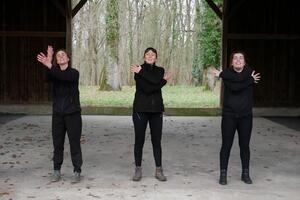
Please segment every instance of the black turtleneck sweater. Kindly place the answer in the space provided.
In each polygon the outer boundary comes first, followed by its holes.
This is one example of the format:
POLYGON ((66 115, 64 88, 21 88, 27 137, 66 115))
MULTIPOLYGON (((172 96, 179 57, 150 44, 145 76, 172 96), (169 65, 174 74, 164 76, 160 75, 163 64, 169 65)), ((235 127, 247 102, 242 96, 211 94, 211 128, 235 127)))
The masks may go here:
POLYGON ((66 70, 62 71, 59 66, 52 66, 51 70, 47 69, 47 80, 52 81, 53 83, 53 114, 59 114, 61 115, 70 114, 81 111, 79 97, 78 83, 79 81, 79 73, 76 69, 72 68, 69 66, 66 70))
POLYGON ((241 117, 253 114, 252 113, 253 99, 253 86, 254 80, 251 74, 253 70, 249 67, 245 67, 241 72, 237 72, 231 68, 227 68, 220 73, 220 77, 222 78, 224 85, 223 107, 222 112, 222 116, 230 116, 241 117))
POLYGON ((141 65, 142 68, 139 73, 135 73, 134 78, 136 82, 136 91, 134 100, 133 105, 133 111, 136 112, 163 112, 164 110, 164 106, 162 96, 161 89, 167 82, 164 78, 163 80, 164 74, 164 68, 156 66, 155 64, 153 65, 149 65, 151 64, 143 63, 145 64, 141 65))

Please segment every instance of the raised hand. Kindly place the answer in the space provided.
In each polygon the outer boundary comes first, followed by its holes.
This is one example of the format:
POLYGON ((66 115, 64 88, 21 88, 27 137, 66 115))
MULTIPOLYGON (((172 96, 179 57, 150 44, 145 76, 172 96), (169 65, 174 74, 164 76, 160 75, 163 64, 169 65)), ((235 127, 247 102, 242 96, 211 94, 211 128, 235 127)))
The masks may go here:
POLYGON ((51 61, 49 61, 47 57, 46 57, 44 53, 40 52, 37 56, 37 60, 44 65, 50 69, 51 69, 52 65, 51 61))
POLYGON ((167 81, 171 79, 172 75, 170 72, 169 72, 165 73, 165 74, 163 78, 164 79, 167 81))
POLYGON ((134 64, 130 66, 130 71, 135 73, 139 73, 141 69, 142 69, 140 65, 138 65, 134 64))
POLYGON ((219 76, 222 71, 223 70, 217 70, 215 67, 214 69, 213 67, 212 72, 215 77, 219 77, 219 76))
POLYGON ((254 81, 254 83, 258 83, 259 80, 260 82, 261 75, 260 77, 260 73, 256 73, 256 75, 254 70, 251 75, 253 77, 254 81))
POLYGON ((54 51, 53 52, 53 47, 49 45, 48 44, 47 53, 47 58, 49 62, 52 62, 54 51))
POLYGON ((49 45, 48 44, 47 51, 47 57, 44 53, 40 52, 37 56, 37 60, 44 65, 50 69, 51 69, 52 65, 53 53, 54 55, 53 47, 49 45))

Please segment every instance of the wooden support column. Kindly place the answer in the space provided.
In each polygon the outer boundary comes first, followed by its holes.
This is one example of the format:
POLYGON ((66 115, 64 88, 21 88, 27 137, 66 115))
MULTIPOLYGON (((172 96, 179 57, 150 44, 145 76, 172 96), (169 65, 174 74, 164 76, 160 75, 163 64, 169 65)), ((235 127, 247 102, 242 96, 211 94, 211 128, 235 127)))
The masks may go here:
MULTIPOLYGON (((7 96, 7 91, 6 87, 7 79, 6 73, 7 75, 7 62, 6 39, 7 41, 6 36, 1 36, 1 49, 0 51, 2 59, 1 58, 2 62, 0 64, 0 79, 1 77, 0 84, 0 95, 1 93, 0 100, 1 102, 5 101, 7 96)), ((1 30, 5 30, 6 29, 6 25, 5 23, 6 19, 5 15, 6 17, 5 2, 6 1, 2 2, 1 14, 0 15, 2 20, 0 20, 1 24, 1 30)))
POLYGON ((72 4, 71 0, 67 0, 66 7, 66 15, 65 13, 66 19, 66 49, 68 53, 72 56, 72 19, 84 5, 87 1, 88 0, 82 0, 77 4, 73 10, 72 9, 72 4))
MULTIPOLYGON (((222 21, 222 50, 221 57, 222 69, 225 69, 227 66, 228 49, 228 18, 229 14, 228 9, 228 0, 223 0, 223 4, 222 21)), ((221 86, 220 103, 221 108, 223 104, 223 97, 224 89, 223 82, 221 86)))
POLYGON ((67 52, 71 55, 69 56, 72 57, 72 16, 71 12, 72 14, 72 9, 71 0, 67 0, 66 7, 66 37, 66 48, 67 52))

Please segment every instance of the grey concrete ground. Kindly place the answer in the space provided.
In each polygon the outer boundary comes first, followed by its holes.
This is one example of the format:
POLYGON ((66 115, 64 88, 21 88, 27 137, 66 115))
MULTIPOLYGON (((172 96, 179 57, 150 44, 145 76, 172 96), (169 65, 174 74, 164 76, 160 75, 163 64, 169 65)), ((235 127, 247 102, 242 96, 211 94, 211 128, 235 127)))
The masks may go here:
POLYGON ((153 177, 154 171, 154 164, 150 139, 148 130, 144 151, 143 171, 144 175, 141 182, 132 182, 131 178, 133 170, 133 147, 134 137, 131 117, 125 116, 83 116, 83 138, 82 145, 84 162, 82 175, 84 176, 82 182, 71 185, 72 167, 69 150, 68 139, 65 146, 65 157, 62 170, 63 180, 55 184, 49 181, 52 169, 51 157, 52 153, 51 126, 51 116, 9 116, 0 116, 0 200, 6 200, 10 199, 17 200, 35 199, 44 200, 77 200, 102 199, 107 200, 130 199, 181 200, 218 199, 242 200, 255 199, 270 200, 285 199, 300 199, 300 122, 299 118, 288 118, 283 120, 279 118, 255 118, 251 146, 251 173, 254 185, 247 185, 240 181, 240 166, 238 141, 236 136, 229 165, 228 186, 219 186, 218 181, 219 162, 218 157, 221 140, 220 133, 220 117, 164 117, 163 145, 163 165, 168 178, 168 182, 159 182, 153 177))

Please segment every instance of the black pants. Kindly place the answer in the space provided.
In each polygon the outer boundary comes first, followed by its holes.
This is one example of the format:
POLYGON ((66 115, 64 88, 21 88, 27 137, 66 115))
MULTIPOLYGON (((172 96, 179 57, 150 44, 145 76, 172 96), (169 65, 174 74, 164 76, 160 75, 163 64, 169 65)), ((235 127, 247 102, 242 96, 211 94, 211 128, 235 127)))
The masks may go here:
POLYGON ((153 148, 153 153, 155 161, 156 167, 161 167, 162 163, 162 151, 161 147, 162 129, 162 124, 163 120, 162 113, 148 113, 134 112, 133 115, 133 119, 135 134, 135 142, 134 149, 135 165, 137 166, 141 166, 142 162, 143 146, 144 146, 145 136, 145 132, 147 127, 148 121, 150 126, 151 140, 153 148))
POLYGON ((82 155, 80 142, 82 127, 82 120, 80 112, 72 114, 66 115, 61 115, 53 114, 52 119, 52 134, 54 150, 53 163, 54 161, 54 170, 60 170, 63 162, 64 146, 65 136, 67 131, 70 145, 71 157, 74 169, 74 172, 81 172, 82 160, 82 155))
POLYGON ((237 117, 223 116, 222 119, 221 127, 222 131, 222 145, 220 153, 220 169, 227 169, 228 165, 228 162, 230 155, 231 148, 233 143, 234 137, 236 130, 237 130, 239 138, 240 156, 242 164, 242 168, 245 169, 249 169, 250 152, 249 145, 251 136, 252 128, 252 115, 248 115, 250 116, 242 117, 237 117))

